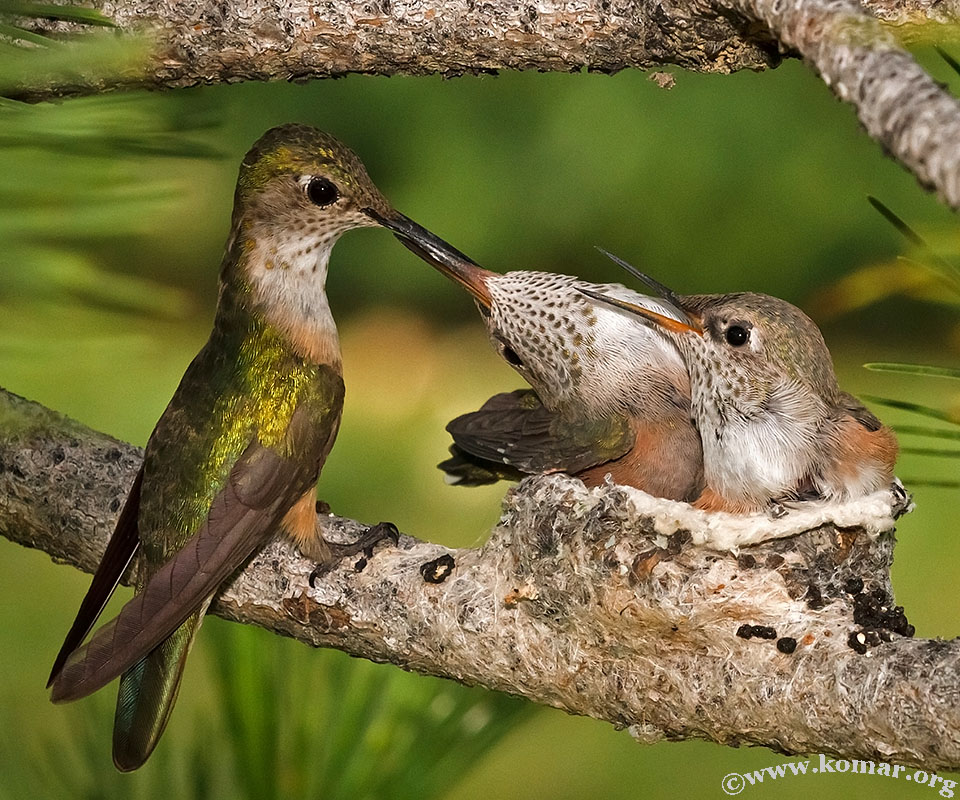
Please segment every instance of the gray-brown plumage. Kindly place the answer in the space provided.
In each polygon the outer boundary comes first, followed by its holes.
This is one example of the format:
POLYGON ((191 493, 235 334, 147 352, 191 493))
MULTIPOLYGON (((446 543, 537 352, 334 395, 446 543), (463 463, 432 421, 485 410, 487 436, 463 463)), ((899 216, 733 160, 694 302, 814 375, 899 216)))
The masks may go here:
POLYGON ((845 499, 864 495, 891 485, 898 447, 894 434, 855 398, 839 388, 829 352, 818 327, 798 307, 778 298, 754 293, 684 296, 669 294, 670 315, 662 316, 643 305, 589 290, 588 295, 601 303, 624 309, 652 323, 677 343, 689 371, 692 411, 703 442, 705 489, 695 504, 704 509, 745 513, 763 509, 773 502, 810 498, 845 499))
POLYGON ((209 602, 223 581, 243 565, 276 531, 283 531, 309 557, 328 567, 343 556, 369 547, 390 528, 378 526, 354 546, 332 545, 321 537, 315 515, 316 479, 337 435, 344 394, 338 336, 324 290, 329 256, 338 236, 352 228, 382 225, 442 251, 442 242, 393 209, 370 180, 356 156, 332 137, 308 126, 290 125, 267 131, 246 156, 239 172, 231 233, 221 269, 219 302, 211 338, 192 362, 148 442, 143 465, 94 580, 49 677, 55 703, 84 697, 122 674, 114 730, 114 762, 120 770, 136 769, 149 757, 167 723, 178 692, 184 664, 209 602), (80 647, 128 564, 139 550, 137 594, 112 621, 80 647))
POLYGON ((689 385, 685 364, 670 337, 619 310, 595 304, 583 295, 583 290, 603 292, 654 308, 664 314, 673 313, 666 303, 614 284, 592 284, 568 275, 527 271, 499 274, 483 269, 466 257, 409 244, 415 252, 473 294, 493 345, 504 359, 530 383, 533 389, 495 395, 479 410, 456 418, 446 427, 454 439, 450 459, 440 464, 452 484, 475 485, 534 473, 563 471, 580 477, 587 485, 598 485, 609 475, 615 482, 634 486, 657 496, 687 501, 697 498, 703 487, 700 438, 691 421, 689 385))

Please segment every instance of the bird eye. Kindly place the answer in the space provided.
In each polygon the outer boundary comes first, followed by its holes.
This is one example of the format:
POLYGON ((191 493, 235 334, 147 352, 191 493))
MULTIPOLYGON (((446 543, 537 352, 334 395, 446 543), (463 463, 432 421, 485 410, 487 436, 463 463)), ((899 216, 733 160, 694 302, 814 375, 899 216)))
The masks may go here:
POLYGON ((310 180, 306 187, 306 193, 309 200, 314 204, 321 207, 327 206, 335 202, 339 199, 340 194, 338 188, 333 182, 326 178, 318 177, 310 180))
POLYGON ((504 345, 502 351, 503 358, 512 366, 518 368, 523 368, 523 362, 514 350, 507 345, 504 345))
POLYGON ((740 325, 731 325, 725 332, 726 341, 733 347, 739 347, 743 345, 748 341, 750 333, 748 329, 740 325))

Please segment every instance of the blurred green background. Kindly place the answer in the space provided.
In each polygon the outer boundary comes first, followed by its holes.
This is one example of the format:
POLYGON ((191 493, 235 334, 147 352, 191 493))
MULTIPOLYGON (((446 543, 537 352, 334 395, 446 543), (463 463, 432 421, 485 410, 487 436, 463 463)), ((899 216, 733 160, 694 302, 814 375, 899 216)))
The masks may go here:
MULTIPOLYGON (((675 72, 676 88, 661 90, 643 74, 514 74, 457 80, 353 77, 298 85, 239 85, 155 94, 119 94, 38 106, 0 104, 0 385, 141 446, 209 329, 237 167, 245 150, 267 127, 290 120, 316 124, 350 143, 396 206, 494 270, 541 269, 618 282, 624 277, 592 247, 602 245, 685 293, 753 289, 799 302, 823 327, 845 389, 958 409, 951 382, 866 372, 860 364, 877 359, 956 365, 960 339, 957 297, 896 256, 906 250, 900 235, 866 203, 876 194, 922 233, 947 259, 960 249, 954 218, 862 132, 854 116, 804 66, 792 62, 768 73, 707 76, 675 72)), ((113 691, 66 708, 49 705, 43 679, 90 579, 37 553, 0 540, 0 797, 443 797, 608 798, 721 796, 721 777, 785 761, 772 751, 691 742, 641 746, 608 725, 308 649, 277 637, 210 620, 192 656, 178 710, 154 758, 134 776, 114 774, 109 754, 113 691)), ((522 381, 489 349, 470 299, 378 230, 347 234, 333 256, 328 291, 342 334, 348 400, 339 440, 321 479, 321 495, 337 513, 369 522, 389 519, 416 536, 458 546, 478 544, 495 521, 505 486, 471 490, 446 487, 434 465, 447 452, 446 421, 522 381)), ((894 587, 919 636, 953 637, 957 629, 958 489, 954 458, 906 453, 898 468, 919 506, 900 526, 894 587)), ((839 776, 779 780, 775 788, 746 788, 782 796, 867 797, 921 796, 928 790, 888 778, 839 776)), ((920 54, 940 81, 960 81, 934 54, 920 54)), ((889 422, 924 423, 923 418, 877 409, 889 422)))

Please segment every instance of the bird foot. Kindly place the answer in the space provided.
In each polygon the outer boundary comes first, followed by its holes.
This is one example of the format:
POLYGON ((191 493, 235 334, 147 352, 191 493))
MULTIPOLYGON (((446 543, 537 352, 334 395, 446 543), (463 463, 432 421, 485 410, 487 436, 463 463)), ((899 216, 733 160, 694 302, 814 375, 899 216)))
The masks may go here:
POLYGON ((308 580, 310 586, 314 587, 316 580, 331 569, 344 558, 363 553, 355 565, 356 572, 362 571, 373 554, 374 547, 381 541, 388 539, 396 546, 399 542, 399 531, 393 523, 387 522, 381 522, 376 525, 369 527, 361 537, 353 543, 345 544, 331 542, 324 539, 323 544, 325 552, 318 560, 318 564, 311 573, 308 580))
POLYGON ((802 508, 804 504, 813 501, 819 501, 824 499, 823 495, 812 488, 791 493, 790 494, 771 499, 768 508, 768 512, 772 518, 778 520, 788 516, 791 511, 797 510, 802 508))
POLYGON ((788 515, 790 510, 790 505, 784 502, 773 500, 768 508, 768 511, 771 517, 776 520, 782 519, 788 515))
POLYGON ((898 478, 894 478, 891 488, 894 498, 894 517, 898 518, 913 509, 913 501, 911 496, 898 478))

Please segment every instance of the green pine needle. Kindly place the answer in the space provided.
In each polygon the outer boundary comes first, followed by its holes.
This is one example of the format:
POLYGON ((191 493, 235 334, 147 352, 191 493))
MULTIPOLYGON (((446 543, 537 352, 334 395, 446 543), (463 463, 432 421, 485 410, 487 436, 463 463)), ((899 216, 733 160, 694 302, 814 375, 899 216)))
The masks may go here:
POLYGON ((52 19, 76 22, 84 24, 105 27, 116 27, 114 22, 95 9, 78 5, 56 5, 52 4, 15 2, 10 0, 0 0, 0 13, 17 16, 52 19))
POLYGON ((27 42, 45 48, 57 46, 58 42, 53 39, 40 34, 35 33, 17 26, 4 23, 0 23, 0 36, 15 41, 27 42))
POLYGON ((960 424, 960 421, 952 414, 943 410, 911 402, 870 395, 863 395, 864 399, 892 408, 896 408, 954 424, 960 424))
POLYGON ((896 433, 903 435, 911 435, 938 438, 950 440, 960 440, 960 431, 952 430, 929 426, 907 425, 894 425, 893 428, 896 433))
POLYGON ((951 489, 960 488, 960 481, 942 480, 919 478, 905 478, 902 482, 911 489, 915 487, 934 488, 942 488, 951 489))
POLYGON ((956 458, 960 458, 960 450, 956 449, 942 448, 930 448, 907 446, 900 447, 900 454, 909 454, 923 456, 939 457, 956 458))
POLYGON ((934 49, 941 58, 958 74, 960 74, 960 63, 955 59, 941 47, 935 44, 934 49))
POLYGON ((216 677, 213 684, 227 732, 225 749, 234 759, 241 796, 259 800, 295 796, 350 800, 362 797, 389 797, 395 800, 429 800, 443 796, 492 747, 532 713, 536 706, 513 698, 435 678, 412 675, 389 665, 378 665, 328 650, 316 651, 251 628, 212 621, 204 629, 206 641, 212 642, 216 677))
POLYGON ((915 262, 949 281, 955 288, 960 287, 960 270, 937 254, 921 236, 904 220, 876 197, 868 195, 868 201, 889 223, 921 253, 923 257, 915 262))
POLYGON ((960 379, 960 369, 916 364, 888 362, 870 362, 864 364, 864 368, 876 371, 889 372, 922 376, 943 377, 955 379, 960 379))

